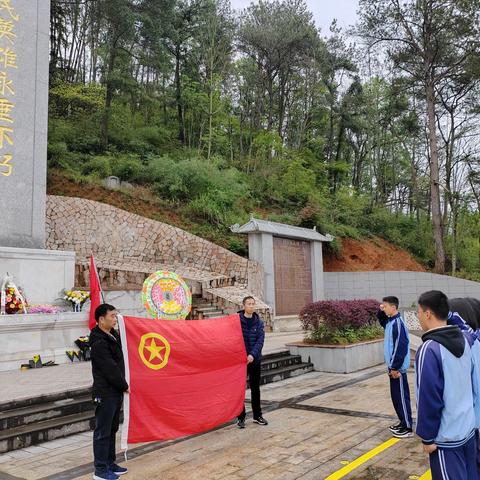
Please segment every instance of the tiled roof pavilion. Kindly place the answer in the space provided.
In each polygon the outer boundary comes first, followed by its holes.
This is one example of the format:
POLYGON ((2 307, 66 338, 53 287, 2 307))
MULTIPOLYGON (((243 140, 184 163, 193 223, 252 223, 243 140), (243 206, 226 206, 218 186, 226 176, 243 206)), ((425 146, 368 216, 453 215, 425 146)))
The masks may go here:
POLYGON ((277 236, 314 241, 329 242, 335 238, 330 235, 323 235, 316 231, 316 229, 310 229, 294 226, 279 223, 265 220, 258 219, 251 217, 249 222, 241 226, 237 224, 232 226, 231 229, 234 233, 244 234, 255 233, 268 233, 277 236))

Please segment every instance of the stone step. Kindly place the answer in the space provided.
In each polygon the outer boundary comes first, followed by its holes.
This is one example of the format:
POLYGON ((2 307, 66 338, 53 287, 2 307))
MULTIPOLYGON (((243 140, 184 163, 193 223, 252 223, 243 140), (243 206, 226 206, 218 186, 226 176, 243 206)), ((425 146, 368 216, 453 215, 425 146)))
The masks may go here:
MULTIPOLYGON (((0 453, 22 448, 74 434, 91 430, 94 425, 94 408, 91 399, 91 390, 83 388, 77 390, 56 394, 52 394, 11 402, 0 406, 0 453), (1 408, 5 406, 9 408, 1 408)), ((313 371, 313 364, 301 363, 301 356, 291 356, 287 350, 265 355, 262 360, 261 385, 279 381, 313 371)))
POLYGON ((90 395, 81 395, 74 397, 17 408, 0 412, 0 432, 10 429, 56 418, 68 416, 89 411, 93 409, 92 397, 90 395))
POLYGON ((211 305, 211 306, 200 307, 196 307, 193 309, 197 312, 201 312, 206 313, 214 311, 219 311, 218 307, 216 306, 211 305))
POLYGON ((266 371, 273 370, 294 365, 298 365, 302 363, 301 355, 277 355, 267 358, 263 359, 261 367, 262 371, 266 371))
POLYGON ((204 314, 203 313, 203 318, 216 318, 221 317, 224 315, 222 311, 210 311, 212 312, 208 312, 204 314))
POLYGON ((0 432, 0 453, 3 453, 48 441, 91 430, 94 426, 94 411, 92 407, 90 411, 74 414, 21 426, 7 429, 0 432))
POLYGON ((313 364, 309 363, 300 363, 300 364, 283 367, 281 368, 264 371, 262 371, 260 384, 263 385, 280 381, 293 377, 301 375, 313 371, 313 364))
POLYGON ((206 308, 214 306, 212 302, 208 302, 204 300, 201 302, 193 302, 192 304, 192 308, 195 309, 200 309, 206 307, 206 308))

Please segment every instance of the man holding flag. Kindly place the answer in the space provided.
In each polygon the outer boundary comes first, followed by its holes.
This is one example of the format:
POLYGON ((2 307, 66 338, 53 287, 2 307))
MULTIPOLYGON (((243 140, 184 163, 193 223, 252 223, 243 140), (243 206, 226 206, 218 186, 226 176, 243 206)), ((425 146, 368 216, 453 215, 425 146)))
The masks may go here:
POLYGON ((93 438, 94 461, 95 471, 93 480, 117 480, 119 475, 127 473, 127 469, 119 466, 115 463, 116 453, 115 437, 119 427, 119 418, 124 392, 129 393, 129 387, 125 378, 125 365, 119 336, 115 329, 117 322, 117 312, 114 306, 107 304, 101 304, 95 309, 94 316, 97 325, 90 333, 91 358, 93 381, 93 397, 95 405, 95 428, 93 438))
MULTIPOLYGON (((263 418, 262 414, 260 392, 262 351, 265 337, 264 326, 263 322, 255 311, 255 300, 252 296, 248 296, 243 299, 243 309, 239 313, 241 326, 245 348, 247 355, 247 371, 250 384, 253 421, 258 424, 263 426, 268 425, 267 420, 263 418)), ((245 428, 246 409, 244 405, 243 411, 238 417, 237 426, 242 429, 245 428)))

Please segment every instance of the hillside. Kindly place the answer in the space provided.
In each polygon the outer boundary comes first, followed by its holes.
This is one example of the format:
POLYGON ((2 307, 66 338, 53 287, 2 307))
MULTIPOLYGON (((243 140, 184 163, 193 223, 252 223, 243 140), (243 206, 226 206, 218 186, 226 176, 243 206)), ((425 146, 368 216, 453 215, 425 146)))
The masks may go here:
POLYGON ((337 256, 332 252, 327 252, 324 256, 324 267, 326 272, 368 271, 426 271, 425 267, 418 262, 407 252, 385 240, 378 237, 374 237, 370 239, 357 240, 349 238, 342 238, 342 248, 340 252, 337 256))
MULTIPOLYGON (((48 180, 48 194, 82 198, 102 202, 142 216, 172 225, 204 238, 241 254, 246 252, 247 245, 246 238, 227 232, 220 232, 212 230, 211 226, 195 222, 184 213, 181 208, 160 200, 147 188, 139 187, 132 190, 111 190, 94 183, 79 182, 58 173, 50 173, 48 180)), ((374 237, 370 239, 357 240, 349 238, 340 239, 342 247, 339 254, 328 248, 324 253, 324 270, 330 272, 339 271, 407 270, 412 271, 425 271, 425 267, 415 260, 409 253, 378 237, 374 237)), ((268 213, 263 210, 256 213, 260 216, 268 213)))

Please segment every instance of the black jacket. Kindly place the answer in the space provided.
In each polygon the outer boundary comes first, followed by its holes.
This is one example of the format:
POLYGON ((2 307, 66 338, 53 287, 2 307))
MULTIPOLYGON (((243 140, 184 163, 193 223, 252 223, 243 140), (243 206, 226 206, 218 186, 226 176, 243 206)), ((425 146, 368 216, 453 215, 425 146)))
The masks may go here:
POLYGON ((110 336, 97 326, 91 331, 89 340, 91 349, 91 357, 93 381, 93 397, 106 397, 120 395, 128 389, 128 385, 125 379, 125 367, 120 339, 116 331, 112 329, 110 336))

